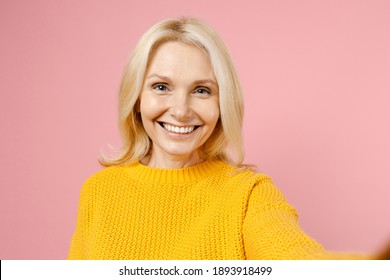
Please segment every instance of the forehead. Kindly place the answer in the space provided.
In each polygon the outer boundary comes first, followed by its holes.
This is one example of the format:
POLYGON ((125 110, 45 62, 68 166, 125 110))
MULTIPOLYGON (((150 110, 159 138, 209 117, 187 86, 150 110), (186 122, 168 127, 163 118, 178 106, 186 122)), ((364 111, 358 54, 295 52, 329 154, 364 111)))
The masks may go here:
POLYGON ((210 59, 206 52, 195 46, 179 42, 172 41, 163 43, 159 46, 152 56, 148 67, 147 74, 154 73, 169 76, 176 76, 181 77, 185 76, 200 79, 215 79, 210 59))

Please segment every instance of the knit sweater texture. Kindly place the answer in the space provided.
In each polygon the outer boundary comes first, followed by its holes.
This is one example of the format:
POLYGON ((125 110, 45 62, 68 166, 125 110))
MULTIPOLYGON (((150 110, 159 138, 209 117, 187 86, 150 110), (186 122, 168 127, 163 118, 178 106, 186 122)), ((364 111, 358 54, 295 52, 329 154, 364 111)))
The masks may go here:
POLYGON ((106 168, 91 176, 84 184, 81 191, 76 228, 72 238, 70 249, 68 259, 230 259, 302 259, 323 258, 327 254, 321 245, 304 233, 299 225, 297 212, 274 185, 269 177, 248 170, 238 171, 233 167, 221 161, 209 160, 194 166, 180 169, 162 169, 145 166, 138 162, 127 166, 114 166, 106 168))

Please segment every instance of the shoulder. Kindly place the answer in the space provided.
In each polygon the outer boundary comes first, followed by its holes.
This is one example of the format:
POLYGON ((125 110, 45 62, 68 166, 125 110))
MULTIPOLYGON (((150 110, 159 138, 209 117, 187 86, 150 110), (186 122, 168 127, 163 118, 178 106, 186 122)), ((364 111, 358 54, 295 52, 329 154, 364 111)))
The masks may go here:
POLYGON ((85 193, 88 192, 100 192, 106 190, 111 190, 116 187, 119 186, 128 180, 129 180, 128 169, 129 171, 130 166, 111 166, 103 169, 89 176, 83 184, 81 191, 85 193))
POLYGON ((130 167, 128 166, 111 166, 103 169, 93 174, 89 177, 87 179, 84 183, 100 183, 113 180, 120 179, 124 176, 126 176, 126 170, 130 167))
POLYGON ((236 168, 230 165, 230 171, 225 174, 232 174, 231 177, 242 182, 242 184, 249 188, 250 194, 249 196, 251 200, 257 201, 257 203, 288 203, 285 197, 279 189, 274 183, 271 177, 267 175, 262 173, 258 173, 248 168, 236 168))
POLYGON ((252 169, 251 170, 251 166, 248 166, 236 167, 230 164, 226 163, 224 163, 222 170, 223 177, 224 176, 234 180, 239 180, 243 183, 254 186, 258 185, 262 185, 273 184, 272 179, 267 175, 262 173, 258 173, 252 169))
POLYGON ((223 163, 220 170, 218 170, 214 176, 225 182, 229 185, 234 185, 239 188, 244 190, 250 194, 254 189, 261 189, 264 191, 276 191, 277 189, 274 184, 271 178, 267 174, 259 173, 245 166, 243 167, 236 167, 228 163, 223 163))
POLYGON ((220 190, 225 196, 230 194, 233 197, 241 197, 249 209, 256 211, 266 211, 270 210, 287 211, 296 214, 294 207, 288 202, 286 198, 274 183, 272 179, 267 174, 259 173, 249 169, 237 168, 231 165, 226 164, 217 176, 221 178, 224 182, 223 186, 220 190))

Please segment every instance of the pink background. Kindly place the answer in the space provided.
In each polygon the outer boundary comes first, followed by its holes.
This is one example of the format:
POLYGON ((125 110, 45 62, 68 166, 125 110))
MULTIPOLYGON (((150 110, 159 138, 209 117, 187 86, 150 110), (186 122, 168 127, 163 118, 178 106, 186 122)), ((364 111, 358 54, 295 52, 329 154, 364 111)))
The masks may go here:
POLYGON ((389 205, 390 131, 390 0, 318 1, 305 0, 287 1, 217 1, 204 0, 190 1, 27 1, 1 0, 0 5, 0 88, 1 148, 0 259, 62 259, 66 257, 70 239, 74 229, 80 188, 85 179, 100 168, 95 159, 99 150, 108 144, 119 144, 116 126, 116 96, 123 67, 131 50, 143 32, 161 18, 186 15, 200 17, 213 25, 228 45, 240 75, 246 98, 245 135, 247 162, 257 164, 262 171, 270 175, 288 199, 298 210, 302 227, 329 250, 374 252, 390 238, 389 205))

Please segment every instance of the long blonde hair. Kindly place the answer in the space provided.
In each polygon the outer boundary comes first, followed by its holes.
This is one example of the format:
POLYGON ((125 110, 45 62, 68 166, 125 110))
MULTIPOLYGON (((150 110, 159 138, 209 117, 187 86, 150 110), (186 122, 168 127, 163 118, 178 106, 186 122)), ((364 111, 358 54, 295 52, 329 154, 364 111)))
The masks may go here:
POLYGON ((143 127, 140 114, 138 111, 139 99, 147 69, 151 58, 160 45, 169 41, 177 41, 195 46, 206 52, 210 59, 219 88, 220 118, 212 134, 205 144, 204 150, 206 156, 210 159, 217 159, 225 161, 236 166, 240 166, 244 157, 242 138, 243 100, 241 87, 232 61, 225 45, 216 32, 209 26, 201 20, 192 18, 183 18, 179 19, 169 19, 161 21, 154 25, 141 37, 124 69, 119 95, 119 116, 118 123, 123 146, 112 155, 101 155, 99 162, 104 166, 128 164, 141 159, 149 153, 152 143, 143 127))

